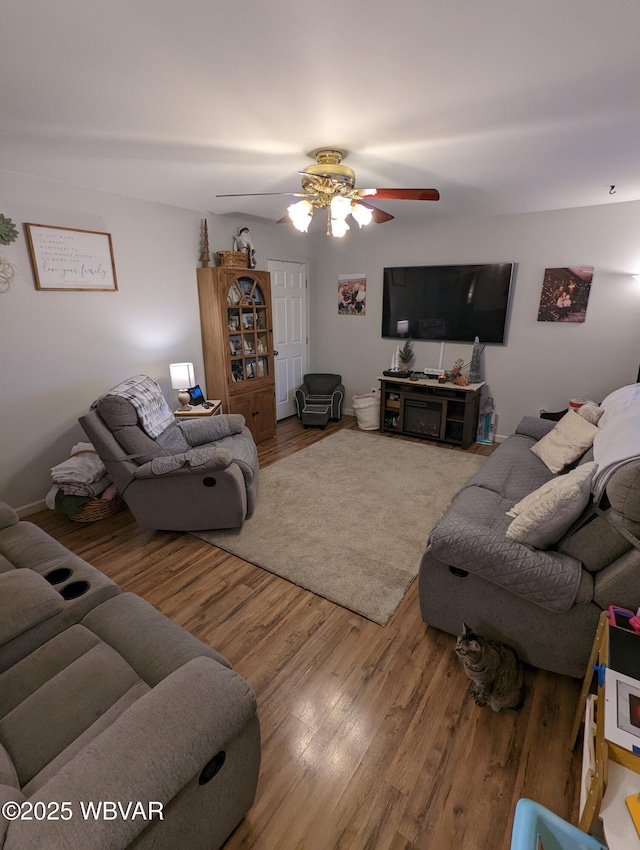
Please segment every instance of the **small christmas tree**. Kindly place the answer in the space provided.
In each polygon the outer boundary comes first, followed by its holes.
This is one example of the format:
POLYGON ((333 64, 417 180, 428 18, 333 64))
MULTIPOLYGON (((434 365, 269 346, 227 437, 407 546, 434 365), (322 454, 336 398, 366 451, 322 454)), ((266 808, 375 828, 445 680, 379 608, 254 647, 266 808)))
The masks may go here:
POLYGON ((469 373, 469 379, 470 383, 478 383, 481 381, 480 364, 480 357, 481 351, 479 339, 476 335, 474 342, 470 364, 469 373))
POLYGON ((400 361, 405 369, 408 370, 414 356, 411 339, 407 339, 404 344, 402 348, 399 349, 399 357, 400 361))

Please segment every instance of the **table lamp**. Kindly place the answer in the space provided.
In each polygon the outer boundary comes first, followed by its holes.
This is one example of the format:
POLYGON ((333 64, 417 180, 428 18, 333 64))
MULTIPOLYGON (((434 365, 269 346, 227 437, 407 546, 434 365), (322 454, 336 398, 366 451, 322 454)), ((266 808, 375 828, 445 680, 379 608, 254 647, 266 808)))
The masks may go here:
POLYGON ((171 388, 179 390, 178 395, 178 399, 181 404, 180 411, 186 411, 191 410, 191 405, 188 403, 190 399, 188 388, 195 386, 195 377, 193 363, 187 362, 183 363, 174 363, 170 364, 171 388))

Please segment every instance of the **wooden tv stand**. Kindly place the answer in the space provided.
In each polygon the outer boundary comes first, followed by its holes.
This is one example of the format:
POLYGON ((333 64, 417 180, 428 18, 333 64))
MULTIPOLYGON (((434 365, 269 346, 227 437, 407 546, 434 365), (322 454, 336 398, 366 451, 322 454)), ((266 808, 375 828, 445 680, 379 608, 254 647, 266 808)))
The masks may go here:
POLYGON ((380 432, 395 433, 459 445, 465 450, 476 440, 481 389, 485 382, 460 387, 450 382, 441 384, 436 380, 424 378, 414 381, 407 378, 395 378, 384 376, 378 378, 381 392, 380 409, 380 432))

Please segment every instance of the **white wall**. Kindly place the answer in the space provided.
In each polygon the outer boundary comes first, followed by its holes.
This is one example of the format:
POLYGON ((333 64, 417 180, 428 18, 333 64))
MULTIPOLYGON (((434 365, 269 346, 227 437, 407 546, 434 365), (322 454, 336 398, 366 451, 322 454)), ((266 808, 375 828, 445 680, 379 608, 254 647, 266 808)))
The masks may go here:
MULTIPOLYGON (((19 509, 42 500, 51 485, 49 468, 67 458, 74 442, 85 438, 76 420, 97 396, 124 378, 142 371, 158 380, 169 401, 176 402, 176 393, 170 388, 168 364, 174 361, 193 361, 197 381, 205 385, 203 365, 195 268, 199 265, 203 214, 10 173, 0 172, 0 212, 11 218, 21 234, 16 242, 0 248, 0 254, 18 269, 10 290, 0 295, 0 498, 19 509), (118 283, 118 292, 36 291, 23 226, 27 222, 111 232, 118 283)), ((305 243, 297 240, 291 228, 234 218, 208 216, 210 250, 230 250, 238 223, 249 224, 256 247, 259 267, 264 268, 266 254, 304 260, 305 243)))
MULTIPOLYGON (((396 221, 349 232, 343 241, 327 238, 319 230, 305 237, 286 227, 233 217, 208 217, 211 251, 228 249, 239 222, 249 224, 257 248, 259 268, 266 267, 266 257, 310 262, 310 371, 334 371, 343 374, 349 408, 353 394, 369 391, 390 361, 396 343, 381 338, 382 268, 387 265, 512 261, 517 263, 507 346, 488 346, 484 355, 484 372, 499 413, 498 433, 509 434, 523 415, 566 406, 569 396, 600 398, 618 386, 635 381, 640 359, 640 286, 629 274, 640 270, 640 202, 546 213, 434 222, 426 225, 396 221), (596 268, 584 325, 539 323, 535 320, 545 267, 593 264, 596 268), (365 317, 337 316, 337 275, 351 272, 367 273, 367 311, 365 317)), ((202 213, 155 204, 0 171, 0 211, 17 223, 21 237, 10 246, 0 246, 0 254, 18 268, 10 290, 0 295, 0 498, 20 509, 42 500, 50 485, 49 468, 67 457, 74 442, 84 438, 77 420, 93 399, 117 382, 140 371, 159 381, 169 401, 177 400, 169 385, 168 364, 173 361, 194 361, 197 380, 204 385, 195 269, 199 260, 202 213), (24 221, 111 232, 119 287, 119 292, 40 292, 35 287, 22 226, 24 221)), ((439 343, 416 342, 417 367, 438 366, 439 343)), ((450 367, 459 355, 469 361, 471 346, 447 344, 445 365, 450 367)))
MULTIPOLYGON (((510 434, 523 415, 537 415, 541 408, 556 410, 565 408, 570 397, 588 397, 599 400, 619 386, 636 381, 640 359, 640 284, 629 275, 640 270, 640 202, 540 213, 433 222, 428 225, 396 221, 349 232, 343 240, 331 239, 331 244, 316 254, 311 313, 312 361, 316 370, 342 373, 346 391, 346 406, 351 408, 351 397, 377 386, 376 377, 389 367, 397 342, 381 338, 382 278, 383 266, 450 264, 513 261, 517 263, 506 346, 487 346, 483 355, 485 376, 498 413, 497 434, 510 434), (584 324, 536 322, 544 268, 593 264, 595 270, 584 324), (367 276, 366 316, 337 316, 337 274, 366 272, 367 276)), ((438 367, 440 343, 415 341, 415 368, 438 367)), ((471 344, 446 344, 444 366, 450 369, 458 356, 470 362, 471 344)))

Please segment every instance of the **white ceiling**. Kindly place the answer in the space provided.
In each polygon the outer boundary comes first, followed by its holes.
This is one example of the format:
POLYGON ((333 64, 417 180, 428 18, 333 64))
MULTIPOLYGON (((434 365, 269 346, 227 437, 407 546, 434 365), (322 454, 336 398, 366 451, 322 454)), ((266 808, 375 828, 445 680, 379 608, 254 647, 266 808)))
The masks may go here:
POLYGON ((302 0, 223 2, 219 0, 55 0, 4 0, 0 17, 0 168, 217 214, 238 211, 277 220, 284 214, 289 198, 215 198, 221 193, 298 191, 299 170, 312 162, 310 154, 322 146, 345 150, 359 187, 439 188, 440 202, 386 202, 378 204, 398 218, 534 211, 640 199, 640 60, 639 56, 640 4, 637 0, 348 0, 313 3, 302 0))

